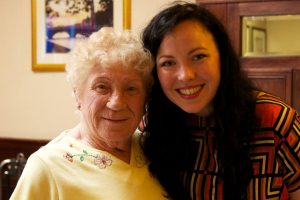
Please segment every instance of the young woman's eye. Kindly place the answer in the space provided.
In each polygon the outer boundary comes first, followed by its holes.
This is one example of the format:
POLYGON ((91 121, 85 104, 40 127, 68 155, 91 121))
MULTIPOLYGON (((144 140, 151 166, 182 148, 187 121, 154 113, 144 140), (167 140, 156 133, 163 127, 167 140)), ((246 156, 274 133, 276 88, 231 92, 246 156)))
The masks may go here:
POLYGON ((165 62, 161 62, 159 65, 159 66, 164 67, 168 67, 176 64, 175 63, 174 61, 163 61, 165 62))
POLYGON ((204 54, 197 54, 193 56, 192 59, 196 61, 198 60, 202 60, 203 58, 208 57, 204 54))

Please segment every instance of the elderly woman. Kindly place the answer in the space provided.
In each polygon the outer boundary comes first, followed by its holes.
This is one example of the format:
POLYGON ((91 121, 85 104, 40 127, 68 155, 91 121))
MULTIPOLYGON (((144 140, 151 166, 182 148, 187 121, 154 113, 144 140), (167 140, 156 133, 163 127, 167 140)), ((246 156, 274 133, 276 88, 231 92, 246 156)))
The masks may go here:
POLYGON ((139 41, 128 31, 118 32, 106 27, 91 35, 89 39, 74 49, 72 58, 66 69, 68 80, 71 84, 78 108, 81 114, 81 121, 76 127, 63 132, 48 144, 30 156, 11 198, 19 200, 23 199, 38 200, 54 199, 87 200, 100 199, 109 200, 133 199, 154 200, 165 199, 165 193, 160 185, 150 174, 147 169, 147 163, 140 149, 139 142, 140 134, 136 129, 145 111, 145 102, 152 83, 151 69, 153 65, 150 54, 144 50, 139 41))

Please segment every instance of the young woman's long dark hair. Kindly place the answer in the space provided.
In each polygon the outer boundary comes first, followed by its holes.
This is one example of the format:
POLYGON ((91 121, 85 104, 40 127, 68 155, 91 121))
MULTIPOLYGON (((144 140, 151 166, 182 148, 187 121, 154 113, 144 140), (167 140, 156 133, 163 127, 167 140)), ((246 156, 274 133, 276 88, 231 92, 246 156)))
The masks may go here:
MULTIPOLYGON (((144 30, 142 37, 145 48, 149 49, 155 60, 160 45, 164 37, 179 23, 186 20, 192 20, 204 25, 213 36, 219 51, 221 67, 221 81, 213 101, 214 109, 213 115, 215 122, 216 137, 218 149, 218 157, 222 166, 220 170, 222 171, 224 183, 224 199, 230 200, 239 199, 246 199, 246 188, 250 180, 252 173, 252 166, 250 162, 248 145, 251 135, 251 131, 256 122, 255 115, 255 100, 253 92, 255 89, 249 80, 241 71, 240 66, 239 59, 235 52, 225 29, 218 19, 206 9, 198 5, 189 3, 177 2, 154 17, 144 30)), ((171 102, 164 94, 158 79, 156 68, 152 73, 155 79, 147 109, 145 133, 142 144, 143 150, 146 156, 150 161, 149 170, 160 182, 164 187, 172 199, 190 199, 189 195, 184 189, 180 179, 181 172, 190 168, 189 163, 191 152, 191 137, 184 119, 185 112, 171 102)))

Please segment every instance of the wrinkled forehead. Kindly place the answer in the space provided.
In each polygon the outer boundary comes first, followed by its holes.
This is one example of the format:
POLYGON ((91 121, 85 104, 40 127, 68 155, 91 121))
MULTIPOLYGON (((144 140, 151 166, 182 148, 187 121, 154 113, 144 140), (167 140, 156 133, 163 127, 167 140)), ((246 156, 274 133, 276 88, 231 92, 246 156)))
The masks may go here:
POLYGON ((115 78, 123 79, 128 80, 136 80, 140 81, 145 82, 144 76, 142 72, 143 71, 138 70, 135 66, 129 65, 123 65, 123 64, 119 62, 114 62, 116 63, 104 64, 98 64, 93 67, 90 71, 89 76, 100 77, 106 77, 110 79, 115 78))
POLYGON ((142 76, 142 71, 140 70, 138 70, 138 65, 137 67, 135 63, 125 63, 121 61, 106 61, 108 62, 103 61, 105 62, 100 62, 95 64, 93 68, 92 67, 91 72, 104 72, 109 73, 107 72, 113 73, 120 72, 125 74, 130 73, 135 73, 140 75, 138 76, 142 76))

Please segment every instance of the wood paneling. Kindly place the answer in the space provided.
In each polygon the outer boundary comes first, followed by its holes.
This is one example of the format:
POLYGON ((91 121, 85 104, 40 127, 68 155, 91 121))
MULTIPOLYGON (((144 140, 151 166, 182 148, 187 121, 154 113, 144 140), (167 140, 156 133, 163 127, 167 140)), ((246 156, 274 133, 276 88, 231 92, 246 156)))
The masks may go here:
POLYGON ((18 153, 21 152, 25 155, 26 159, 27 158, 35 151, 37 150, 42 146, 49 142, 46 140, 34 140, 22 139, 4 138, 0 138, 0 161, 1 161, 7 158, 15 158, 18 153))
POLYGON ((290 14, 300 14, 300 0, 210 0, 197 0, 196 2, 203 5, 218 17, 227 29, 235 49, 238 55, 240 55, 242 68, 248 73, 251 80, 253 80, 259 87, 268 92, 278 96, 285 100, 288 103, 295 107, 298 112, 300 112, 300 56, 270 56, 248 57, 242 57, 241 48, 241 34, 242 16, 256 16, 290 14))
POLYGON ((292 105, 295 107, 298 112, 300 112, 300 66, 299 69, 293 69, 293 85, 294 85, 296 86, 292 88, 292 105))
POLYGON ((266 91, 275 95, 279 97, 283 100, 291 105, 292 104, 292 100, 291 96, 292 92, 292 69, 284 69, 264 68, 249 68, 244 70, 247 72, 248 76, 261 90, 266 91))
POLYGON ((227 15, 226 10, 227 12, 226 5, 224 4, 218 4, 214 5, 208 4, 203 6, 205 7, 216 15, 216 16, 223 24, 227 24, 227 15))

